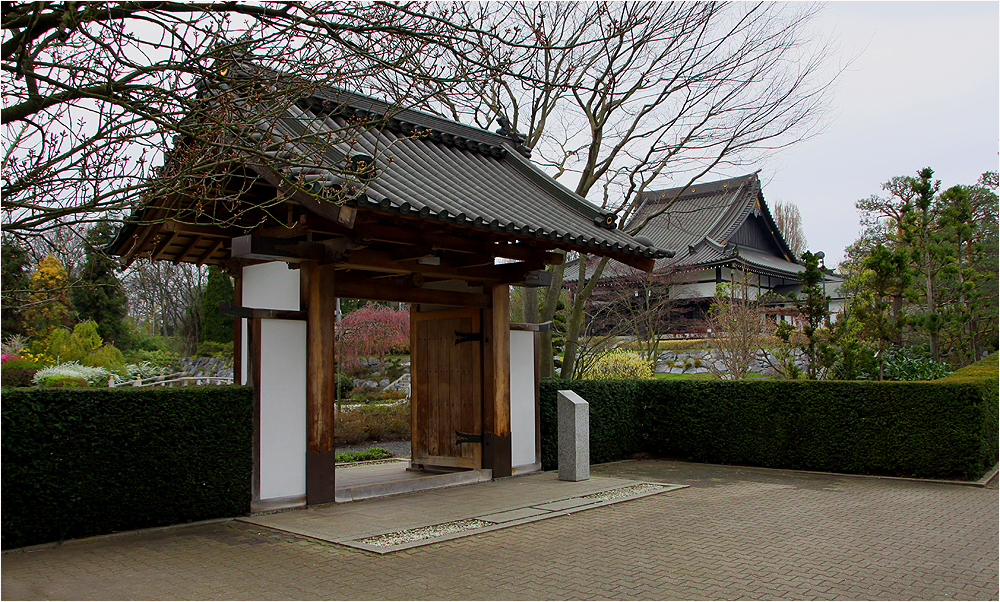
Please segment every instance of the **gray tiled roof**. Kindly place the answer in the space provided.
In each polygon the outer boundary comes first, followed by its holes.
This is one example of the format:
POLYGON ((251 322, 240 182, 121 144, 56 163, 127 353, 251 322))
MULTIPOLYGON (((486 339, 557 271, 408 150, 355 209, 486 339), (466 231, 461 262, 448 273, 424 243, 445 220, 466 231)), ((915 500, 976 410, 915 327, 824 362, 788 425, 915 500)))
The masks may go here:
MULTIPOLYGON (((755 173, 719 181, 693 185, 687 189, 677 188, 643 193, 636 211, 625 226, 626 230, 634 228, 653 215, 649 222, 639 233, 651 240, 654 246, 677 250, 674 258, 657 260, 654 270, 671 269, 695 269, 739 260, 753 270, 793 278, 804 269, 801 265, 785 258, 794 259, 794 255, 776 228, 764 199, 758 177, 755 173), (785 257, 770 252, 732 243, 730 239, 751 214, 760 215, 774 233, 774 243, 785 257)), ((564 280, 575 281, 577 277, 576 265, 567 265, 564 280)))
MULTIPOLYGON (((620 229, 600 226, 610 216, 543 173, 525 155, 531 153, 514 139, 412 110, 397 111, 374 99, 327 88, 295 107, 278 123, 279 133, 292 138, 302 136, 304 127, 319 133, 341 131, 352 128, 350 118, 368 113, 391 116, 387 128, 361 130, 351 145, 340 143, 324 152, 326 164, 285 169, 285 175, 314 182, 325 188, 338 189, 346 184, 337 172, 344 157, 365 156, 375 159, 377 176, 364 185, 363 193, 346 203, 361 208, 378 209, 430 220, 444 221, 466 228, 501 231, 589 249, 600 255, 602 250, 651 258, 666 258, 673 254, 663 247, 642 245, 620 229), (413 132, 427 132, 414 138, 413 132)), ((311 150, 286 144, 290 156, 308 156, 311 150)))

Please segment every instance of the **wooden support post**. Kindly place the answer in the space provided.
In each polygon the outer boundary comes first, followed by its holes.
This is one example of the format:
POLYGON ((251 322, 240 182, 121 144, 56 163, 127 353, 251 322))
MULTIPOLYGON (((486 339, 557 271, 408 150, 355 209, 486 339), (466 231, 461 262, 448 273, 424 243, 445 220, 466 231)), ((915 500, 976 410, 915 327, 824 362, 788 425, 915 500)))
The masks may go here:
POLYGON ((499 284, 491 287, 491 307, 484 310, 483 330, 484 334, 483 357, 484 414, 483 468, 492 469, 494 478, 511 476, 510 364, 509 313, 509 285, 499 284))
POLYGON ((307 306, 302 309, 307 312, 307 397, 306 420, 306 501, 309 505, 335 502, 335 409, 336 377, 334 367, 335 296, 334 291, 334 266, 309 261, 302 264, 304 282, 302 300, 307 306))

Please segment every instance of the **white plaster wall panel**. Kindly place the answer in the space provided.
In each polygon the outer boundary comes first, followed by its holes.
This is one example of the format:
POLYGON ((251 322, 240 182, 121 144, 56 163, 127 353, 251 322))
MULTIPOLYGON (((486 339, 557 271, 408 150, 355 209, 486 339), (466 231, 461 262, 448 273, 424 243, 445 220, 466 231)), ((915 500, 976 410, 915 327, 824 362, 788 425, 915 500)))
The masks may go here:
POLYGON ((299 311, 300 307, 300 269, 293 270, 288 268, 288 264, 276 261, 257 265, 243 267, 243 295, 242 302, 245 307, 299 311))
POLYGON ((534 340, 535 333, 530 331, 510 331, 510 355, 511 365, 510 369, 511 427, 511 466, 515 468, 532 466, 536 461, 535 371, 534 340))
POLYGON ((306 342, 307 330, 305 321, 277 320, 261 320, 261 377, 260 390, 261 408, 260 441, 260 500, 305 495, 306 411, 306 342))
MULTIPOLYGON (((289 270, 286 263, 277 261, 264 264, 245 266, 242 273, 242 306, 247 307, 270 309, 280 309, 296 311, 300 309, 300 270, 289 270)), ((246 319, 240 319, 242 333, 241 374, 241 384, 247 385, 249 381, 248 325, 246 319)))

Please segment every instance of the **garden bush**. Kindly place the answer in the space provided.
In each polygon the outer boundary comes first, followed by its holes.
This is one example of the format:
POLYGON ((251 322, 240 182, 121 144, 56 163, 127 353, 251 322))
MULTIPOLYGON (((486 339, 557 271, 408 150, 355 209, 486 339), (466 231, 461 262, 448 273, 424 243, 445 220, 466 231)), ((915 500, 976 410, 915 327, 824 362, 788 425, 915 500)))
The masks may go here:
POLYGON ((584 380, 617 379, 648 379, 653 378, 653 370, 650 362, 636 354, 619 351, 603 353, 594 358, 584 371, 583 376, 584 380))
POLYGON ((37 371, 37 363, 20 357, 12 357, 8 359, 5 359, 0 367, 0 379, 3 387, 27 387, 32 385, 34 376, 37 371))
POLYGON ((376 405, 362 406, 337 413, 335 425, 335 443, 353 445, 367 441, 406 440, 410 439, 410 403, 404 403, 396 405, 376 405))
POLYGON ((243 514, 250 510, 252 458, 252 388, 216 387, 90 389, 5 389, 2 407, 2 548, 8 548, 125 530, 243 514))
POLYGON ((544 469, 557 468, 557 430, 556 391, 572 389, 590 403, 591 463, 599 463, 625 458, 641 451, 704 462, 851 473, 936 478, 977 479, 998 461, 997 358, 991 358, 942 380, 917 382, 765 381, 543 381, 541 388, 542 452, 544 469))

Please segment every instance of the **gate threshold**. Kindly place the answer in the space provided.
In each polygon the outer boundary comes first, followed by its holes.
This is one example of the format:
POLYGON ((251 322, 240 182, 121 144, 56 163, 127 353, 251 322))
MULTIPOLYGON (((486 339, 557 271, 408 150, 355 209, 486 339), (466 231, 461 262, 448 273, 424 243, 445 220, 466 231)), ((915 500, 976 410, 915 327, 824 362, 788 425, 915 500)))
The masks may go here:
POLYGON ((429 472, 409 470, 410 461, 406 459, 395 459, 379 462, 337 467, 335 479, 336 486, 335 499, 337 503, 351 502, 447 487, 487 482, 492 480, 492 471, 488 469, 445 472, 429 472))
POLYGON ((370 499, 356 503, 319 505, 272 514, 238 518, 240 522, 380 554, 388 553, 571 514, 640 498, 685 489, 683 485, 598 476, 581 482, 559 481, 555 470, 525 476, 500 479, 472 487, 444 487, 412 494, 370 499))

